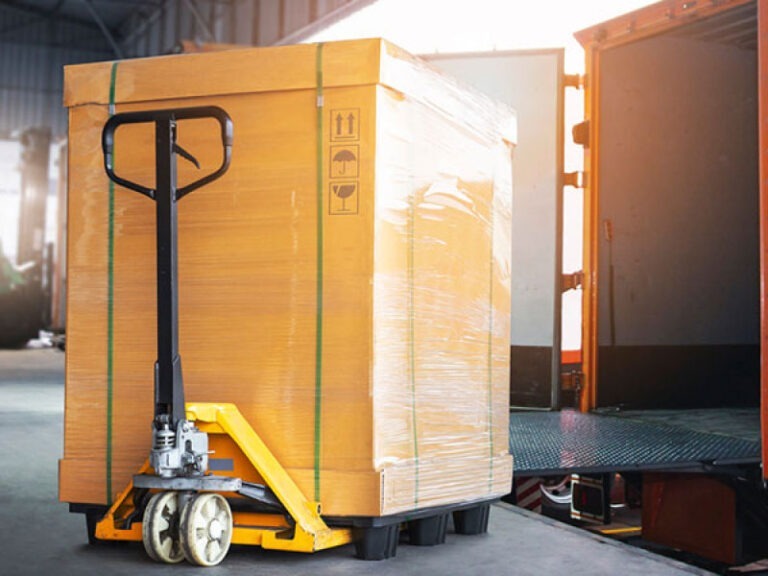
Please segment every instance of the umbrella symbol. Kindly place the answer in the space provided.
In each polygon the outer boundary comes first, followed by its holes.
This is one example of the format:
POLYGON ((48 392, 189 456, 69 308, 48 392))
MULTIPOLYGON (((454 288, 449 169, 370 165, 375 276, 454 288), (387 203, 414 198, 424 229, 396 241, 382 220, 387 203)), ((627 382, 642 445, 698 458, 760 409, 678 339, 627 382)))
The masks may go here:
POLYGON ((348 149, 342 149, 333 156, 332 161, 341 163, 341 169, 339 170, 339 174, 345 174, 346 167, 347 163, 352 162, 356 162, 357 159, 354 153, 348 149))
POLYGON ((342 200, 342 206, 341 211, 347 211, 345 204, 346 199, 354 193, 356 188, 356 184, 343 184, 341 185, 333 185, 333 190, 334 194, 342 200))

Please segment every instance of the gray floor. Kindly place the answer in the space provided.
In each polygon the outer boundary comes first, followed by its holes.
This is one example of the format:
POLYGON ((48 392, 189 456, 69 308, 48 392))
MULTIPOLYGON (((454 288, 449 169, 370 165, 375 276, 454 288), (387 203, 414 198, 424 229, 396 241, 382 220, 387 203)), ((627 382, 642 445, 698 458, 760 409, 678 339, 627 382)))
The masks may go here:
MULTIPOLYGON (((201 573, 200 569, 184 565, 171 566, 155 564, 146 557, 140 545, 119 543, 95 546, 87 546, 83 516, 68 513, 67 505, 57 502, 57 461, 62 451, 63 375, 63 354, 52 350, 0 352, 0 525, 0 573, 9 575, 38 574, 76 575, 101 573, 112 575, 201 573)), ((634 576, 700 574, 705 572, 503 505, 493 507, 489 534, 477 537, 449 535, 445 545, 435 548, 422 548, 400 545, 396 559, 380 562, 365 562, 354 559, 350 546, 310 556, 263 551, 257 548, 243 547, 234 548, 221 566, 206 570, 205 574, 315 575, 418 574, 422 576, 455 574, 470 575, 554 575, 569 574, 634 576)))

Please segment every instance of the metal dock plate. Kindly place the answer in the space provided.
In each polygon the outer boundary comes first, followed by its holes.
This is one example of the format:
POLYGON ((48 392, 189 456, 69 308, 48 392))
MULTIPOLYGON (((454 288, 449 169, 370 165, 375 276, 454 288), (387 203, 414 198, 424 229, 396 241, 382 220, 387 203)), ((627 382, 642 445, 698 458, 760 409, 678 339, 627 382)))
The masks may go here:
POLYGON ((650 422, 607 415, 586 414, 568 410, 559 412, 511 412, 510 417, 510 451, 515 459, 515 473, 523 476, 577 473, 600 473, 604 472, 700 468, 706 465, 728 465, 754 463, 760 460, 760 442, 714 433, 703 432, 657 422, 650 422))

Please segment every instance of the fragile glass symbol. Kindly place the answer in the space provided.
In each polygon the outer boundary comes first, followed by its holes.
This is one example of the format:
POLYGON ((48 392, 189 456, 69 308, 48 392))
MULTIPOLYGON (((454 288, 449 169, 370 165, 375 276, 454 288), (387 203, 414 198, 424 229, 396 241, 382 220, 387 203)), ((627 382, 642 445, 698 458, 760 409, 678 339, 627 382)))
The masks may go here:
POLYGON ((356 163, 357 159, 354 153, 347 149, 343 149, 336 153, 333 157, 333 162, 341 162, 341 167, 338 173, 341 174, 345 174, 346 168, 347 163, 351 162, 356 163))
POLYGON ((341 211, 348 211, 345 204, 347 198, 353 195, 356 188, 356 184, 342 184, 340 185, 333 185, 333 191, 336 196, 342 200, 342 206, 341 211))

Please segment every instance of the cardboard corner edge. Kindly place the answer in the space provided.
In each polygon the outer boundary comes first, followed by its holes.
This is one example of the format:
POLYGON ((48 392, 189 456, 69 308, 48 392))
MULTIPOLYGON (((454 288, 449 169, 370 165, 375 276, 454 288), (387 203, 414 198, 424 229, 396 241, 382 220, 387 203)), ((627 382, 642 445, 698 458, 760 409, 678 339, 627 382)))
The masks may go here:
POLYGON ((109 92, 108 85, 113 61, 102 61, 98 62, 64 65, 63 100, 64 108, 69 108, 85 104, 107 104, 109 92), (107 87, 102 90, 93 90, 94 86, 103 86, 107 87))
POLYGON ((58 497, 60 502, 70 503, 106 505, 107 501, 105 492, 106 488, 104 481, 104 462, 97 460, 77 460, 64 458, 59 460, 58 497))

